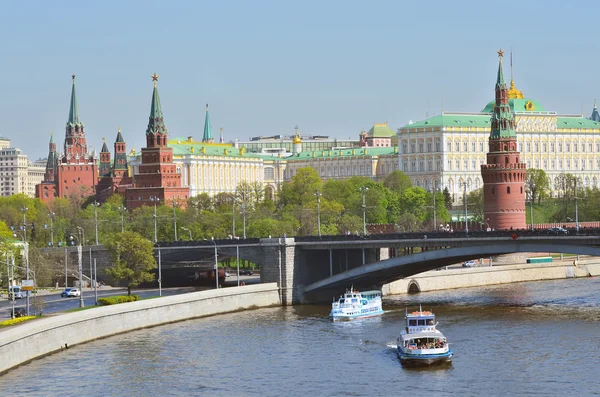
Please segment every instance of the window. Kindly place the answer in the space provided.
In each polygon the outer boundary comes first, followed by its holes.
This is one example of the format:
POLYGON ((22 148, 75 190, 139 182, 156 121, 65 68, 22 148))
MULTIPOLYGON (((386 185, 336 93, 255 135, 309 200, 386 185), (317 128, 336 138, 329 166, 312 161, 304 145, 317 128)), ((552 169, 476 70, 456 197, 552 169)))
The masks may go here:
POLYGON ((458 152, 460 151, 460 144, 461 143, 457 142, 455 144, 455 151, 458 152))
POLYGON ((563 147, 562 142, 559 142, 558 147, 558 152, 562 152, 563 147))
POLYGON ((542 146, 543 150, 543 152, 547 152, 547 143, 544 142, 542 146))
POLYGON ((463 170, 466 170, 464 171, 468 170, 468 160, 464 160, 463 164, 464 166, 463 170))
POLYGON ((432 150, 432 144, 433 143, 429 142, 427 144, 427 152, 431 152, 432 150))
POLYGON ((452 151, 451 147, 452 148, 451 142, 447 142, 447 151, 451 152, 452 151))
POLYGON ((474 152, 476 151, 476 144, 477 143, 473 142, 471 144, 471 151, 474 152))
POLYGON ((566 152, 569 153, 571 149, 569 148, 571 148, 570 143, 566 143, 566 152))
POLYGON ((464 142, 463 145, 463 151, 466 152, 467 152, 467 146, 468 148, 467 143, 468 142, 464 142))
POLYGON ((435 147, 436 152, 439 152, 440 150, 440 143, 441 142, 437 141, 436 140, 435 147))
POLYGON ((551 142, 550 145, 550 152, 554 152, 555 150, 555 146, 554 142, 551 142))
POLYGON ((267 180, 274 180, 274 168, 270 167, 266 167, 264 170, 264 179, 267 180))
POLYGON ((526 144, 526 151, 529 152, 531 151, 531 144, 532 143, 528 142, 526 144))
POLYGON ((460 160, 456 160, 456 170, 459 171, 460 169, 460 160))
POLYGON ((510 186, 507 186, 507 194, 510 194, 510 186))
POLYGON ((482 152, 484 151, 484 147, 483 149, 484 145, 483 142, 480 142, 479 147, 479 151, 482 152))
POLYGON ((535 152, 539 152, 539 144, 537 141, 535 144, 535 152))
POLYGON ((447 161, 448 171, 451 171, 452 169, 452 161, 450 160, 447 161))
POLYGON ((471 166, 471 170, 476 170, 476 160, 472 160, 471 166))
POLYGON ((415 144, 413 143, 411 143, 411 153, 415 153, 415 144))
POLYGON ((419 143, 419 153, 423 153, 424 151, 424 147, 423 143, 419 143))

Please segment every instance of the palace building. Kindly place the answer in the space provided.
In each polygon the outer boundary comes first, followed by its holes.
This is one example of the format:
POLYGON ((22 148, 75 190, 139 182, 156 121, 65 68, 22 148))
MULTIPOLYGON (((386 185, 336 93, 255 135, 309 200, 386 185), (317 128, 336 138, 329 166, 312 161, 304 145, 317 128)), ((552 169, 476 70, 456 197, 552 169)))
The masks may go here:
MULTIPOLYGON (((486 162, 495 101, 491 101, 479 112, 443 112, 439 115, 404 126, 398 130, 399 154, 399 169, 407 174, 415 185, 430 189, 434 188, 441 189, 448 188, 455 204, 462 203, 464 194, 483 187, 481 167, 486 162)), ((586 187, 600 187, 600 117, 595 103, 590 119, 581 115, 563 114, 547 110, 535 99, 526 97, 515 86, 513 76, 508 91, 508 105, 514 118, 517 147, 516 151, 520 152, 520 161, 526 164, 527 168, 543 169, 550 179, 552 191, 560 191, 559 175, 567 172, 579 178, 586 187)))

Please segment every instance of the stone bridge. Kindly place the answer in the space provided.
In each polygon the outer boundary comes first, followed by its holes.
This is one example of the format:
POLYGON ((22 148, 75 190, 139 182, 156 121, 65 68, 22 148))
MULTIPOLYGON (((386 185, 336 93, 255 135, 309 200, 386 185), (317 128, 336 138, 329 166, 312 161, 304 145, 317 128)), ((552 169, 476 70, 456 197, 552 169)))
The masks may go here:
MULTIPOLYGON (((351 285, 359 287, 380 287, 384 284, 430 270, 471 259, 523 252, 564 253, 600 256, 600 235, 553 236, 533 233, 513 236, 512 232, 501 234, 467 235, 449 234, 409 235, 380 235, 364 238, 353 236, 310 237, 199 241, 168 243, 159 243, 155 248, 156 258, 160 250, 163 284, 169 269, 213 269, 215 246, 219 262, 230 256, 248 260, 259 265, 261 282, 278 282, 283 303, 290 304, 329 299, 351 285)), ((90 258, 97 258, 99 279, 109 279, 104 274, 104 269, 111 265, 109 256, 101 245, 83 248, 84 273, 88 273, 90 258)), ((76 249, 71 247, 67 249, 71 266, 77 263, 76 249)))

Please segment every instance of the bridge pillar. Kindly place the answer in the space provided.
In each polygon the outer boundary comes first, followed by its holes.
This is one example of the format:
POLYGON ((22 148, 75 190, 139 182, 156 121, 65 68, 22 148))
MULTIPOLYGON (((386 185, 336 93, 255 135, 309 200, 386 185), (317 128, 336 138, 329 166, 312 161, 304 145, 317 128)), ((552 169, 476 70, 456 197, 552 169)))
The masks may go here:
POLYGON ((261 252, 263 256, 261 263, 261 282, 277 282, 279 287, 281 302, 285 305, 290 305, 304 302, 304 276, 301 271, 303 266, 302 257, 296 249, 294 238, 272 238, 270 239, 261 239, 261 252))

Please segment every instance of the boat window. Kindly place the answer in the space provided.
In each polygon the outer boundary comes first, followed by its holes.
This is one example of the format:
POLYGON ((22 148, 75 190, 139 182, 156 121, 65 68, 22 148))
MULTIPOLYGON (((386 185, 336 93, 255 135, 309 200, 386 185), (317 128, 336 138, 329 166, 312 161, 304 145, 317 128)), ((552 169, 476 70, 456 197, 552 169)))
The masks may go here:
POLYGON ((432 319, 428 319, 427 322, 428 325, 434 325, 434 320, 432 319))
POLYGON ((413 319, 409 320, 409 326, 417 326, 417 320, 413 319))
POLYGON ((423 319, 419 319, 418 321, 418 325, 420 326, 424 326, 425 324, 425 320, 423 319))

